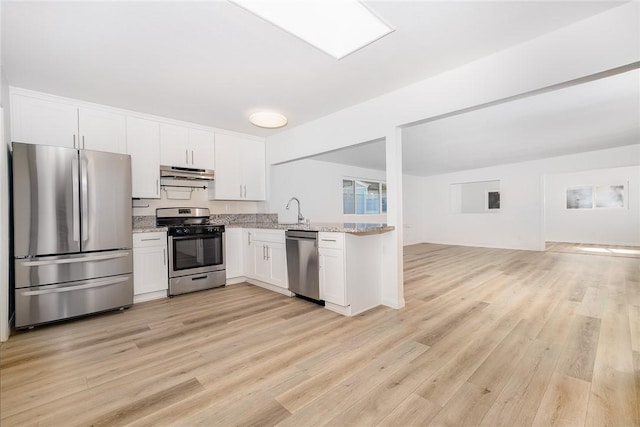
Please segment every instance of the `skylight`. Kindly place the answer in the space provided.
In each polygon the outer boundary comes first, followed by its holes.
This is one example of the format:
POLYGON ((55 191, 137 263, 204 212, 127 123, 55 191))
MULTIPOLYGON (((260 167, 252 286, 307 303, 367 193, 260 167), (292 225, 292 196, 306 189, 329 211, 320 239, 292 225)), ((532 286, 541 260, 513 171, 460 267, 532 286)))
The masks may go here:
POLYGON ((327 53, 337 59, 341 59, 388 34, 395 31, 381 20, 359 1, 351 0, 230 0, 234 3, 327 53))

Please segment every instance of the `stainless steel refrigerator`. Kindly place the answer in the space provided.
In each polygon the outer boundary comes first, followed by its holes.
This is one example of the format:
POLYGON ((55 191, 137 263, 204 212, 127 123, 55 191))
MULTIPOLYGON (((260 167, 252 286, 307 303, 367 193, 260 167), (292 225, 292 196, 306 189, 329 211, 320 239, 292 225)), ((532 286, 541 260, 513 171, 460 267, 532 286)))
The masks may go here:
POLYGON ((12 161, 15 289, 15 327, 19 328, 129 306, 133 303, 133 283, 131 181, 130 156, 95 151, 17 143, 13 143, 12 161))

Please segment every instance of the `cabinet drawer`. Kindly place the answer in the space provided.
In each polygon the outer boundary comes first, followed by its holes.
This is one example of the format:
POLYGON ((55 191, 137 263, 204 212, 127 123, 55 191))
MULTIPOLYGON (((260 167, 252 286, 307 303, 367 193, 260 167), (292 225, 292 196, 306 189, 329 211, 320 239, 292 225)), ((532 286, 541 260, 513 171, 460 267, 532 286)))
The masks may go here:
POLYGON ((251 240, 254 241, 266 242, 277 243, 285 244, 285 234, 284 230, 269 230, 255 229, 251 229, 251 240))
POLYGON ((318 234, 318 238, 319 244, 317 245, 321 248, 336 249, 344 249, 344 233, 322 232, 318 234))
POLYGON ((143 232, 139 233, 133 233, 133 248, 156 246, 166 246, 167 240, 166 232, 143 232))

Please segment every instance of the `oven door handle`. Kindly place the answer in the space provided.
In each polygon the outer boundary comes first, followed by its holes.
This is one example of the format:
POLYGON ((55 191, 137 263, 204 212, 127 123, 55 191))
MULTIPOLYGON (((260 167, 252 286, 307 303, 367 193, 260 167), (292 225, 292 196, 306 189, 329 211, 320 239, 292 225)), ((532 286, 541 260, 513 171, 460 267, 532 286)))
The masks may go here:
POLYGON ((177 237, 175 236, 171 236, 170 239, 174 241, 177 240, 188 240, 213 238, 220 237, 222 236, 222 232, 218 233, 208 234, 205 235, 201 234, 197 235, 181 236, 177 237))

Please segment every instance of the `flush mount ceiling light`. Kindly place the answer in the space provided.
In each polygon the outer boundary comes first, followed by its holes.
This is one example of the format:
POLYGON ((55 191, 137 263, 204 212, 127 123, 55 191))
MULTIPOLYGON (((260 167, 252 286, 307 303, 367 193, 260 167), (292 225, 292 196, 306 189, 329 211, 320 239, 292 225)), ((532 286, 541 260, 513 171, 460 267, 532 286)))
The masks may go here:
POLYGON ((275 112, 262 111, 251 114, 249 118, 250 122, 256 126, 264 128, 279 128, 285 126, 288 122, 287 118, 283 115, 275 112))
POLYGON ((230 0, 234 3, 327 53, 335 58, 340 59, 354 52, 394 31, 395 30, 383 22, 365 6, 357 0, 331 0, 327 1, 313 0, 230 0))

